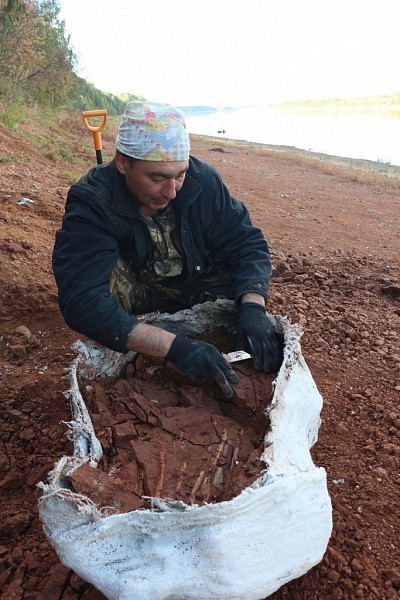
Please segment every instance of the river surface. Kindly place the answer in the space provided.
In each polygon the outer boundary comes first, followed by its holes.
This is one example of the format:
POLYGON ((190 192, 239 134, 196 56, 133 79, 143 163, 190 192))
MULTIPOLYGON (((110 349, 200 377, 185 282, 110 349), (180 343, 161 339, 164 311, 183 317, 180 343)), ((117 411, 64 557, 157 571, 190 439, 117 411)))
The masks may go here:
POLYGON ((241 108, 194 115, 186 114, 188 131, 192 133, 274 145, 292 146, 297 148, 330 155, 352 158, 365 159, 400 166, 400 119, 388 113, 376 111, 364 112, 350 111, 346 112, 320 111, 297 111, 267 108, 241 108))

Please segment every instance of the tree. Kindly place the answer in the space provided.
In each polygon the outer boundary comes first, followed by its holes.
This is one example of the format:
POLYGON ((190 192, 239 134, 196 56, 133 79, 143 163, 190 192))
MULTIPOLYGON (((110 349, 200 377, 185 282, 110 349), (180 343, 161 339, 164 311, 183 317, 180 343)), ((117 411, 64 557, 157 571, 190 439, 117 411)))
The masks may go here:
POLYGON ((24 3, 19 0, 0 0, 0 33, 3 29, 8 29, 12 27, 14 20, 25 13, 25 7, 24 3))
POLYGON ((45 104, 60 104, 65 102, 74 84, 73 69, 75 62, 75 56, 69 45, 70 39, 66 36, 64 23, 58 17, 60 10, 58 0, 6 0, 1 8, 0 19, 0 95, 8 100, 29 99, 45 104))
POLYGON ((70 47, 70 40, 65 31, 65 23, 59 19, 60 10, 58 0, 0 0, 0 98, 8 103, 19 102, 35 102, 41 105, 59 105, 68 103, 83 110, 99 107, 107 109, 110 115, 121 114, 124 106, 128 100, 141 97, 129 95, 118 96, 98 90, 94 85, 77 76, 74 70, 76 65, 76 57, 70 47))

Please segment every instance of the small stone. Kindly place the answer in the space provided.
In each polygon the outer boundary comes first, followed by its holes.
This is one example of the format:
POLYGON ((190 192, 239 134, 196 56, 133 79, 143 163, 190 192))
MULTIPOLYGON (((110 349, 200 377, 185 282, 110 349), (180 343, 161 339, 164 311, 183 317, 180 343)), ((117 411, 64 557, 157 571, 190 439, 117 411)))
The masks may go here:
POLYGON ((382 292, 385 294, 396 296, 400 296, 400 284, 391 284, 393 285, 386 286, 382 288, 382 292))
POLYGON ((396 590, 400 590, 400 570, 395 568, 389 569, 391 570, 386 571, 386 575, 391 579, 392 585, 396 590))
POLYGON ((387 470, 382 467, 378 467, 374 469, 375 474, 379 477, 386 479, 388 478, 388 474, 387 470))
POLYGON ((34 438, 35 438, 36 435, 33 429, 32 428, 28 428, 21 431, 20 430, 19 436, 21 440, 29 441, 30 440, 34 438))
POLYGON ((130 363, 129 362, 126 368, 126 374, 125 372, 126 378, 128 378, 133 377, 135 373, 135 368, 134 364, 130 363))
POLYGON ((364 450, 369 451, 367 452, 375 453, 376 449, 375 445, 374 444, 370 444, 365 446, 364 445, 364 450))
POLYGON ((326 576, 328 580, 335 584, 338 583, 339 579, 340 579, 340 575, 336 570, 332 569, 328 569, 326 576))
POLYGON ((41 600, 53 600, 56 598, 61 598, 70 574, 70 570, 63 565, 57 564, 50 572, 47 579, 47 584, 41 596, 41 600))
POLYGON ((327 277, 327 275, 326 274, 321 272, 322 271, 315 271, 314 273, 314 277, 317 279, 326 279, 327 277))
POLYGON ((286 272, 290 271, 290 267, 289 266, 286 262, 282 261, 278 261, 273 271, 274 276, 279 275, 281 275, 286 272))
POLYGON ((306 316, 304 314, 300 313, 298 317, 298 321, 301 326, 306 326, 308 321, 306 316))
POLYGON ((41 345, 41 341, 37 336, 33 335, 31 335, 28 340, 28 347, 31 348, 36 348, 40 346, 41 345))
POLYGON ((283 295, 279 293, 275 292, 274 297, 273 295, 273 300, 279 304, 285 304, 286 300, 284 296, 285 295, 283 295))
POLYGON ((26 337, 30 337, 32 335, 30 331, 27 327, 23 325, 20 325, 15 328, 15 332, 26 337))
POLYGON ((330 559, 335 562, 337 566, 343 566, 348 564, 348 562, 346 558, 342 553, 341 551, 335 548, 331 547, 329 547, 327 553, 330 559))
POLYGON ((23 573, 19 569, 15 575, 14 573, 13 579, 6 589, 4 591, 3 597, 9 600, 22 600, 24 596, 23 588, 22 587, 23 573))
POLYGON ((124 448, 130 448, 129 442, 134 439, 137 438, 138 434, 134 424, 130 421, 124 421, 126 422, 116 424, 113 428, 113 432, 115 437, 115 443, 117 447, 124 448))
POLYGON ((12 354, 17 357, 21 358, 26 356, 27 353, 26 346, 21 344, 15 344, 17 345, 12 345, 9 347, 12 354))
POLYGON ((353 559, 350 564, 351 564, 351 568, 355 571, 360 572, 358 571, 363 571, 363 566, 359 560, 357 559, 353 559))
POLYGON ((344 589, 350 592, 352 592, 354 589, 354 584, 350 578, 348 577, 346 577, 342 579, 342 584, 344 589))
POLYGON ((305 274, 297 274, 293 277, 293 281, 297 283, 301 283, 309 279, 309 277, 307 273, 303 273, 305 274))

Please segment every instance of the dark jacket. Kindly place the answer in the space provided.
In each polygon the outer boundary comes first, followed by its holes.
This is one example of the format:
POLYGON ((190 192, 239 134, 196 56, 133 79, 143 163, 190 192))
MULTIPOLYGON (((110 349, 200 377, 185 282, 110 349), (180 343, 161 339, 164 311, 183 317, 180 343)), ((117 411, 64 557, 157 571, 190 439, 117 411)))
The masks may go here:
MULTIPOLYGON (((118 302, 109 297, 110 275, 120 255, 137 271, 146 265, 152 254, 152 244, 148 230, 125 184, 125 180, 113 162, 93 168, 69 190, 61 229, 57 230, 53 256, 53 268, 58 287, 60 309, 67 324, 73 329, 114 350, 125 352, 127 337, 137 322, 137 318, 127 313, 118 302)), ((271 269, 268 246, 260 230, 251 224, 249 213, 242 203, 230 196, 219 175, 211 166, 191 156, 190 164, 182 187, 173 201, 181 224, 181 235, 187 269, 188 285, 200 275, 205 275, 221 264, 232 271, 236 301, 246 292, 257 292, 267 297, 271 269)))

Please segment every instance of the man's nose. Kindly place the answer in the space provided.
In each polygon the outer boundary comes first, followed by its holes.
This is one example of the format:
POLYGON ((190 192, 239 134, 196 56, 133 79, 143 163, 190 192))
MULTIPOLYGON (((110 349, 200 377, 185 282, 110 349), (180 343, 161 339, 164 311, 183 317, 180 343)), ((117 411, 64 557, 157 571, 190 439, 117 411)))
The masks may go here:
POLYGON ((173 178, 165 180, 162 190, 162 195, 170 200, 174 199, 176 196, 176 182, 174 178, 173 178))

